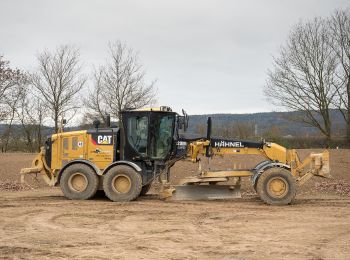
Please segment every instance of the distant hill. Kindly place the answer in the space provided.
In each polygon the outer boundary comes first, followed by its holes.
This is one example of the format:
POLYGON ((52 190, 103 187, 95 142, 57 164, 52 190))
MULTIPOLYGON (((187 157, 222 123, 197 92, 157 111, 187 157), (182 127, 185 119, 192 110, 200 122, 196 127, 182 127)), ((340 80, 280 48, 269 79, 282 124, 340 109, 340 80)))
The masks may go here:
MULTIPOLYGON (((307 135, 313 135, 319 133, 318 129, 302 123, 291 121, 290 119, 300 115, 300 112, 263 112, 265 113, 242 114, 218 114, 196 115, 190 115, 188 132, 195 133, 198 129, 198 125, 206 125, 207 117, 211 115, 213 123, 213 127, 224 127, 225 125, 243 122, 247 122, 256 125, 258 135, 261 135, 267 131, 273 126, 278 128, 282 135, 290 135, 294 136, 307 135)), ((331 116, 333 125, 332 126, 333 133, 336 134, 341 133, 346 127, 345 123, 340 112, 336 110, 331 110, 331 116)))
MULTIPOLYGON (((49 136, 55 133, 54 128, 55 127, 44 126, 42 129, 42 135, 45 136, 49 136)), ((20 132, 23 130, 22 126, 18 124, 14 124, 13 126, 12 124, 12 132, 22 133, 20 132)), ((64 131, 73 131, 81 129, 79 126, 75 126, 77 127, 68 127, 64 128, 64 131)), ((7 125, 3 124, 0 124, 0 135, 2 135, 7 128, 7 125)))
MULTIPOLYGON (((189 122, 189 127, 187 132, 192 133, 198 132, 198 125, 206 126, 207 117, 211 116, 213 120, 213 127, 225 127, 225 125, 244 122, 256 125, 257 130, 259 137, 273 126, 277 127, 282 135, 302 136, 318 134, 320 132, 315 128, 302 123, 293 122, 287 119, 297 116, 300 112, 263 112, 265 113, 242 114, 216 114, 194 115, 190 115, 189 122)), ((331 110, 331 115, 333 126, 332 126, 334 134, 341 133, 346 128, 345 123, 339 111, 335 110, 331 110)), ((44 135, 49 135, 54 132, 52 127, 44 127, 44 135)), ((67 131, 77 130, 81 127, 68 127, 64 129, 67 131)), ((0 124, 0 133, 1 135, 6 128, 4 124, 0 124)), ((14 125, 12 129, 21 130, 21 125, 14 125)))

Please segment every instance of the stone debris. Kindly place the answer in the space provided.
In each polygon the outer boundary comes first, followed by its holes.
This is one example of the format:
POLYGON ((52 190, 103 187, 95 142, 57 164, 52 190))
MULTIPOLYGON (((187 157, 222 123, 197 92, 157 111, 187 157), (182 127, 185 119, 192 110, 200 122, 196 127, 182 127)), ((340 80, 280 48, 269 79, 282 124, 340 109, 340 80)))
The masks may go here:
POLYGON ((32 189, 31 187, 25 184, 22 184, 18 182, 14 181, 3 181, 1 182, 0 183, 0 191, 17 191, 28 190, 32 189))
POLYGON ((325 192, 334 192, 340 195, 345 195, 350 196, 350 183, 346 182, 342 180, 336 180, 332 181, 327 181, 319 182, 315 183, 315 187, 316 191, 325 192))

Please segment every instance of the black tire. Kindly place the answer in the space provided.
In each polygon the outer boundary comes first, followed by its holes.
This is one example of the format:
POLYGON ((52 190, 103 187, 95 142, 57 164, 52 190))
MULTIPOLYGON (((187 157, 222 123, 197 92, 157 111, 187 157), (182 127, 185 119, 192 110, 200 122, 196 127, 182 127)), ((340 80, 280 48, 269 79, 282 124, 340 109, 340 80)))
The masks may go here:
POLYGON ((145 196, 147 194, 151 187, 152 183, 151 181, 151 183, 144 185, 141 190, 140 195, 141 196, 145 196))
POLYGON ((99 185, 99 179, 97 175, 94 170, 90 167, 84 164, 74 164, 69 166, 64 170, 60 179, 60 186, 63 193, 65 197, 69 199, 80 200, 84 200, 92 198, 95 195, 99 185))
POLYGON ((262 173, 257 182, 256 190, 261 199, 266 203, 272 205, 286 205, 292 202, 296 195, 296 191, 297 187, 296 182, 294 178, 291 173, 287 170, 282 168, 270 168, 262 173))
POLYGON ((103 188, 107 197, 111 200, 117 202, 130 201, 134 200, 139 196, 142 189, 142 180, 141 175, 132 168, 128 166, 122 165, 117 165, 109 170, 104 176, 103 181, 103 188))

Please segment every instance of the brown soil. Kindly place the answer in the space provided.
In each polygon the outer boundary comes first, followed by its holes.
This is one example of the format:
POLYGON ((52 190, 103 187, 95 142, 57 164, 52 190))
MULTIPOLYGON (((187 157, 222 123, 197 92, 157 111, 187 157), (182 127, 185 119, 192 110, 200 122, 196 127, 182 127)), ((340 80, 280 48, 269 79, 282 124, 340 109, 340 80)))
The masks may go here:
MULTIPOLYGON (((43 188, 43 182, 29 181, 35 189, 20 191, 11 188, 0 191, 0 259, 46 259, 50 258, 99 259, 266 259, 347 259, 350 254, 350 199, 349 194, 337 190, 346 190, 350 181, 350 150, 337 150, 331 152, 331 163, 333 180, 313 179, 303 188, 299 190, 297 198, 292 205, 280 207, 264 205, 250 187, 249 179, 245 181, 243 186, 244 198, 230 201, 171 202, 158 200, 156 195, 148 195, 130 203, 114 203, 101 196, 89 201, 71 201, 64 198, 59 188, 43 188)), ((19 171, 21 167, 29 166, 33 155, 14 154, 0 156, 0 183, 19 183, 19 171)), ((194 174, 197 166, 188 162, 178 162, 172 173, 174 183, 184 176, 194 174)), ((211 164, 213 168, 233 167, 232 159, 220 158, 211 164)), ((241 157, 242 161, 236 161, 236 166, 249 167, 259 159, 255 158, 241 157)), ((300 151, 305 154, 311 151, 300 151)))
POLYGON ((22 168, 31 167, 32 161, 35 155, 26 153, 0 153, 0 191, 18 190, 38 188, 41 187, 46 187, 46 185, 40 176, 30 175, 26 179, 29 185, 21 185, 20 180, 20 175, 19 173, 22 168))

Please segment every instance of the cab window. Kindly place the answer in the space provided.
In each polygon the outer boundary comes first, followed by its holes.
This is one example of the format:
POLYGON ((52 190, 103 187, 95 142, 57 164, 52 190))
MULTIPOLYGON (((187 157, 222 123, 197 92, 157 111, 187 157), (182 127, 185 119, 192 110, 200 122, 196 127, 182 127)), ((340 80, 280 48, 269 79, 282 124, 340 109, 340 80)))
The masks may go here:
POLYGON ((136 116, 134 117, 129 117, 128 120, 127 131, 127 135, 128 141, 131 145, 139 154, 143 155, 147 155, 147 151, 148 129, 148 124, 149 124, 147 116, 136 116))
POLYGON ((167 156, 171 149, 172 145, 173 132, 174 124, 174 115, 164 115, 160 114, 160 115, 155 116, 152 122, 153 128, 153 132, 151 138, 151 157, 155 159, 163 159, 167 156))

